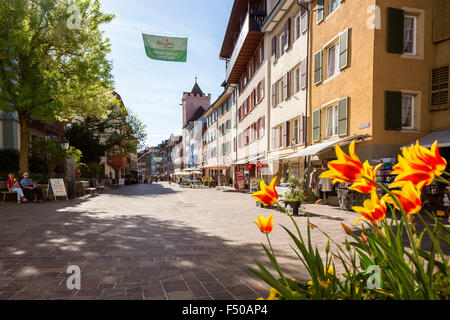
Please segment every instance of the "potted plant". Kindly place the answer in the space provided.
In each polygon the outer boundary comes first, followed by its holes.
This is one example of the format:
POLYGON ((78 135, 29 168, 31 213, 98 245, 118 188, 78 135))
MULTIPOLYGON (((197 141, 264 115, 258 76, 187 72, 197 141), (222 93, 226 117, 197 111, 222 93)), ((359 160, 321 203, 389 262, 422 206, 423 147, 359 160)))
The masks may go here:
POLYGON ((204 178, 202 181, 204 186, 208 186, 209 185, 209 181, 208 178, 204 178))
POLYGON ((298 210, 302 203, 306 202, 306 196, 304 186, 304 181, 294 177, 290 177, 287 182, 289 187, 289 191, 284 194, 283 197, 284 202, 286 205, 290 205, 293 210, 293 215, 298 215, 298 210))
POLYGON ((211 177, 208 181, 210 189, 211 188, 212 188, 216 186, 216 182, 215 182, 214 178, 211 177))

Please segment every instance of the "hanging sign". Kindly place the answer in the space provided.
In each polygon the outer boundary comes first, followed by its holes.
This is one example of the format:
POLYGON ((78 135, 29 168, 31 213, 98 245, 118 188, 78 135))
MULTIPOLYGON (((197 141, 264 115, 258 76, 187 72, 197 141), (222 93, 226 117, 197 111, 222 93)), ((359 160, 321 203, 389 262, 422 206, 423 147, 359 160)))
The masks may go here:
POLYGON ((156 60, 178 62, 186 62, 187 58, 187 50, 188 38, 184 38, 164 37, 159 36, 142 34, 144 42, 146 53, 149 58, 156 60))

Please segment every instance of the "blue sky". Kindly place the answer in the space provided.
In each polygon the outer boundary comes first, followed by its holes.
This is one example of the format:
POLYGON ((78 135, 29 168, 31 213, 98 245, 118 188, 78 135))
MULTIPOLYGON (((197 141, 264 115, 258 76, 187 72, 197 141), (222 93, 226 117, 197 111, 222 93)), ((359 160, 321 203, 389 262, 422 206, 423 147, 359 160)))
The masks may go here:
POLYGON ((113 71, 117 91, 121 96, 127 108, 131 109, 147 126, 147 145, 153 146, 168 138, 171 133, 181 134, 182 116, 180 104, 183 92, 192 90, 196 75, 201 88, 206 94, 212 93, 212 103, 222 91, 221 84, 225 77, 225 63, 219 59, 219 54, 232 5, 234 0, 101 0, 103 12, 115 14, 116 18, 108 25, 101 27, 112 44, 112 51, 109 57, 113 62, 113 71), (186 63, 164 62, 149 59, 146 55, 141 33, 180 37, 188 37, 188 57, 186 63))

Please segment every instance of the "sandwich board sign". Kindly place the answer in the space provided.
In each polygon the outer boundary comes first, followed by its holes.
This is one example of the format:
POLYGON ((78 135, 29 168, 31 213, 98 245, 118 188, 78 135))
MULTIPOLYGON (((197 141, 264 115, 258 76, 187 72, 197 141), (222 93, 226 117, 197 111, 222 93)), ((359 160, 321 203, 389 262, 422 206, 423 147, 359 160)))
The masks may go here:
POLYGON ((66 200, 68 200, 67 192, 65 187, 64 180, 62 179, 51 179, 50 178, 48 192, 50 189, 51 188, 53 196, 54 196, 55 200, 58 200, 55 198, 60 197, 66 197, 66 200))

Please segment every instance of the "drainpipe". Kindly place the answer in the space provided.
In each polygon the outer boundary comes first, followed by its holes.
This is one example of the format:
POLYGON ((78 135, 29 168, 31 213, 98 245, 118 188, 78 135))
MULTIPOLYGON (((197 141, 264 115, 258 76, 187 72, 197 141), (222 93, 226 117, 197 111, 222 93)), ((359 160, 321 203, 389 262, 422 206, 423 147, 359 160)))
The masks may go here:
MULTIPOLYGON (((312 56, 310 50, 311 50, 310 46, 312 26, 312 18, 311 11, 308 5, 315 0, 297 0, 298 5, 306 10, 308 15, 308 21, 307 44, 307 57, 306 61, 307 65, 307 80, 306 78, 307 83, 306 106, 306 113, 305 118, 304 129, 305 149, 308 145, 308 113, 310 101, 310 96, 312 89, 310 83, 310 57, 312 56)), ((310 167, 311 163, 310 156, 307 156, 305 160, 304 172, 306 175, 306 169, 310 167)), ((307 185, 309 185, 309 173, 305 178, 307 185)))

